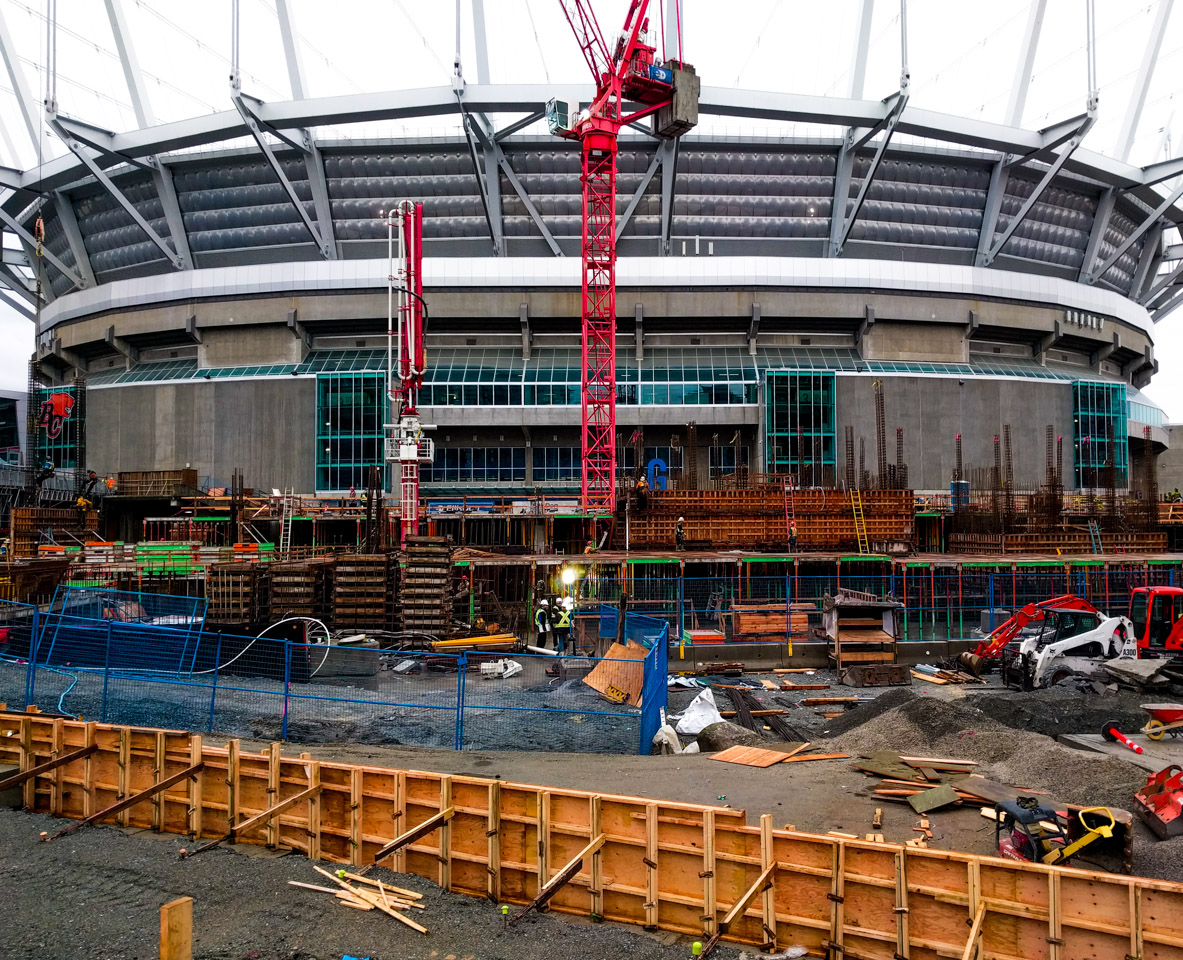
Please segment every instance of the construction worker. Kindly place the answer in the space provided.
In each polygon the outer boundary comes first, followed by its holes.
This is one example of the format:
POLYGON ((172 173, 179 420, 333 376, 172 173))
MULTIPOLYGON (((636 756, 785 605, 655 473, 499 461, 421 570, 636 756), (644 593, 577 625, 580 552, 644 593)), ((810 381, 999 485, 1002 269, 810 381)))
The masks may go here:
POLYGON ((646 475, 642 471, 636 482, 636 491, 639 510, 646 510, 647 508, 649 487, 646 475))
POLYGON ((542 599, 534 616, 537 635, 537 646, 541 648, 546 648, 547 638, 551 631, 551 626, 549 606, 547 599, 542 599))
POLYGON ((676 548, 679 551, 685 551, 685 545, 684 517, 680 516, 677 519, 675 528, 676 548))
POLYGON ((567 641, 570 635, 571 619, 571 612, 574 604, 570 597, 564 597, 557 606, 555 611, 554 634, 556 651, 560 656, 564 654, 567 641))
POLYGON ((584 550, 584 555, 590 555, 595 553, 595 544, 594 540, 589 539, 586 543, 584 550))
POLYGON ((789 531, 789 548, 791 552, 795 552, 797 549, 797 527, 795 519, 794 517, 790 522, 789 531))

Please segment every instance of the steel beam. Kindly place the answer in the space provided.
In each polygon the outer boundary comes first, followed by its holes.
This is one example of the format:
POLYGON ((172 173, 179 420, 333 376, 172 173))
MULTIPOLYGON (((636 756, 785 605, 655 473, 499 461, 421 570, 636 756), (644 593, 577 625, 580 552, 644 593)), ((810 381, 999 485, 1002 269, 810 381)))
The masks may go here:
MULTIPOLYGON (((2 9, 0 12, 0 54, 3 58, 22 117, 35 155, 40 155, 41 140, 40 135, 40 107, 30 90, 25 73, 20 63, 18 52, 7 26, 2 9)), ((19 162, 19 158, 14 157, 14 162, 19 162)))
POLYGON ((31 310, 27 304, 16 298, 10 295, 8 286, 3 285, 5 278, 0 275, 0 301, 7 305, 12 310, 30 321, 36 321, 36 314, 31 310))
POLYGON ((1155 163, 1143 168, 1141 183, 1148 186, 1157 184, 1170 179, 1183 175, 1183 157, 1155 163))
POLYGON ((162 238, 140 213, 134 205, 90 155, 85 146, 51 114, 47 119, 49 126, 54 130, 75 156, 79 158, 91 173, 128 214, 155 245, 161 250, 172 265, 177 269, 186 269, 185 259, 162 238))
POLYGON ((545 115, 544 111, 533 111, 517 121, 498 131, 494 134, 494 138, 498 140, 502 140, 535 122, 543 118, 545 115))
POLYGON ((1159 323, 1182 304, 1183 306, 1183 288, 1180 291, 1157 307, 1151 310, 1151 317, 1154 323, 1159 323))
MULTIPOLYGON (((315 150, 307 131, 303 131, 305 141, 301 143, 279 133, 260 120, 252 104, 247 103, 248 98, 232 86, 232 99, 248 131, 259 147, 322 256, 329 260, 337 259, 330 216, 327 223, 328 232, 322 233, 322 229, 309 215, 293 184, 284 172, 280 160, 265 135, 270 132, 303 152, 311 190, 318 169, 323 186, 323 169, 320 162, 319 152, 315 150)), ((314 190, 313 203, 322 226, 326 225, 320 219, 322 211, 321 206, 327 208, 327 190, 322 186, 324 204, 318 204, 314 190)), ((327 218, 328 212, 326 208, 324 212, 327 218)))
POLYGON ((680 139, 664 140, 658 150, 665 152, 662 161, 661 247, 660 254, 664 256, 672 256, 672 226, 678 157, 680 152, 680 139))
POLYGON ((1100 245, 1103 240, 1108 227, 1117 197, 1116 188, 1108 187, 1100 194, 1089 239, 1077 279, 1081 282, 1095 261, 1100 245))
POLYGON ((151 157, 153 182, 167 222, 172 242, 183 265, 181 269, 193 269, 193 262, 185 225, 174 183, 171 169, 155 157, 151 157))
POLYGON ((491 153, 498 166, 505 174, 508 181, 520 199, 554 255, 560 257, 565 256, 516 174, 505 155, 500 143, 486 131, 480 123, 472 123, 471 128, 486 152, 491 153))
POLYGON ((1001 236, 990 245, 984 256, 978 259, 978 266, 988 266, 994 261, 1017 228, 1022 223, 1041 196, 1078 146, 1095 121, 1095 101, 1090 97, 1090 107, 1085 119, 1080 125, 1076 133, 1067 143, 1015 215, 1011 218, 1001 236))
POLYGON ((1147 218, 1142 222, 1110 256, 1103 264, 1084 278, 1084 283, 1093 284, 1109 270, 1113 265, 1146 231, 1152 227, 1183 194, 1183 181, 1181 181, 1147 218))
MULTIPOLYGON (((503 222, 499 216, 494 219, 490 202, 491 184, 495 178, 498 183, 498 201, 500 201, 498 164, 494 152, 483 145, 488 142, 488 137, 482 138, 482 146, 478 147, 473 131, 478 122, 465 111, 461 102, 462 126, 468 146, 472 167, 495 256, 503 256, 503 222)), ((457 88, 456 94, 458 102, 462 99, 461 89, 457 88)), ((497 207, 500 213, 500 202, 497 207)))
POLYGON ((851 73, 850 99, 860 100, 863 96, 874 4, 874 0, 860 0, 859 31, 857 36, 854 56, 851 73))
POLYGON ((1127 296, 1142 303, 1143 293, 1147 288, 1149 279, 1156 275, 1164 259, 1164 254, 1162 238, 1164 231, 1164 224, 1160 221, 1149 232, 1143 246, 1131 283, 1127 296))
POLYGON ((619 239, 647 190, 655 174, 663 159, 663 151, 659 148, 655 153, 638 187, 632 196, 622 216, 618 219, 614 238, 619 239))
MULTIPOLYGON (((876 175, 909 96, 906 85, 897 95, 884 125, 882 138, 877 146, 851 210, 846 214, 846 194, 834 196, 836 203, 841 204, 832 210, 832 230, 829 257, 840 256, 876 175), (834 236, 834 223, 842 224, 834 236)), ((848 154, 852 171, 855 150, 867 139, 858 140, 856 132, 852 130, 848 135, 848 143, 843 152, 848 154)))
POLYGON ((153 125, 155 121, 139 64, 134 45, 131 39, 121 0, 104 0, 114 39, 134 112, 139 126, 143 128, 153 125))
POLYGON ((1033 0, 1030 7, 1027 25, 1016 63, 1016 72, 1012 85, 1006 114, 1007 122, 1011 127, 1021 127, 1024 110, 1045 13, 1047 0, 1033 0))
POLYGON ((276 0, 276 10, 292 96, 292 100, 303 100, 306 95, 304 83, 302 59, 300 55, 296 28, 290 0, 276 0))
POLYGON ((1118 138, 1114 154, 1120 161, 1127 161, 1134 141, 1148 90, 1150 85, 1170 16, 1174 0, 1159 0, 1158 11, 1150 31, 1143 57, 1118 138))
POLYGON ((38 304, 36 291, 28 285, 28 281, 10 265, 0 260, 0 282, 35 309, 38 304))
POLYGON ((477 71, 477 83, 482 84, 489 84, 489 72, 488 49, 483 0, 471 0, 472 6, 473 32, 477 71))
POLYGON ((54 192, 53 199, 57 218, 69 246, 77 268, 87 286, 93 286, 96 282, 90 261, 70 197, 60 192, 54 192))
MULTIPOLYGON (((16 218, 0 207, 0 222, 22 240, 27 247, 35 249, 38 245, 37 240, 19 222, 16 218)), ((72 282, 75 287, 82 287, 86 285, 78 273, 41 244, 41 256, 72 282)))

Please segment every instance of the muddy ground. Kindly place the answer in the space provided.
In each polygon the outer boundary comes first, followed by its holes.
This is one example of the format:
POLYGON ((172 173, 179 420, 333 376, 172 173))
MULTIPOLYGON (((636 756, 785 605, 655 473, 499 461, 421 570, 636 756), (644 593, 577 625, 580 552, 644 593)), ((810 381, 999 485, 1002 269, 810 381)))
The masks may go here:
MULTIPOLYGON (((6 921, 0 928, 0 956, 9 960, 149 960, 158 956, 159 906, 182 895, 194 897, 194 960, 339 960, 343 956, 388 960, 548 960, 559 956, 604 960, 685 960, 693 939, 672 934, 650 935, 639 929, 556 914, 531 915, 506 931, 497 904, 459 894, 447 894, 421 878, 374 869, 371 875, 423 893, 427 909, 415 915, 430 933, 418 934, 377 911, 361 912, 337 905, 328 895, 289 887, 288 879, 328 886, 301 855, 280 856, 258 847, 216 848, 186 861, 177 856, 185 838, 107 827, 86 828, 51 844, 38 842, 40 831, 56 831, 64 823, 47 816, 0 810, 0 873, 6 921)), ((737 951, 722 944, 712 956, 735 960, 737 951)))

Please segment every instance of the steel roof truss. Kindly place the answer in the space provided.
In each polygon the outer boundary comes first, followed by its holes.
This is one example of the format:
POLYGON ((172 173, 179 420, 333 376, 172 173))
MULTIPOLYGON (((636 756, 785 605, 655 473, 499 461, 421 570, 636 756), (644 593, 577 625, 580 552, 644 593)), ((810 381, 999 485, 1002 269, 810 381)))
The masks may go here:
POLYGON ((629 202, 624 213, 617 222, 615 234, 618 241, 632 217, 641 200, 648 189, 658 167, 663 163, 664 151, 657 149, 641 181, 629 202))
POLYGON ((836 193, 835 199, 836 203, 832 210, 833 224, 841 217, 841 226, 837 233, 836 239, 832 237, 830 247, 830 257, 840 256, 878 170, 909 97, 906 88, 888 99, 888 114, 881 123, 876 125, 866 132, 851 130, 843 150, 847 161, 846 190, 840 195, 836 193), (866 174, 863 178, 859 191, 849 213, 845 212, 846 200, 855 152, 870 140, 881 128, 884 134, 877 146, 866 174))
POLYGON ((505 173, 507 179, 555 256, 563 257, 562 251, 516 174, 505 155, 499 142, 484 131, 479 124, 472 124, 471 128, 483 145, 484 149, 492 152, 500 169, 505 173))
POLYGON ((337 259, 330 210, 327 200, 327 191, 320 154, 314 143, 308 130, 300 130, 301 138, 295 139, 278 131, 260 119, 253 106, 261 102, 234 89, 231 97, 249 132, 261 150, 323 258, 329 260, 337 259), (293 184, 285 173, 272 145, 268 142, 266 134, 271 134, 301 153, 304 159, 318 224, 309 215, 293 184), (318 202, 318 189, 321 198, 318 202))
MULTIPOLYGON (((83 288, 86 284, 75 270, 42 245, 40 255, 71 281, 75 287, 83 288)), ((36 249, 37 241, 19 222, 16 218, 0 207, 0 221, 27 245, 36 249)))
POLYGON ((185 269, 186 265, 178 250, 174 250, 163 237, 158 234, 124 193, 90 155, 83 144, 68 130, 63 126, 55 115, 47 115, 47 121, 75 156, 79 158, 91 173, 128 214, 156 246, 161 250, 172 265, 178 270, 185 269))
POLYGON ((1172 191, 1159 205, 1126 239, 1110 256, 1107 260, 1084 278, 1084 282, 1092 284, 1105 274, 1128 249, 1148 230, 1157 223, 1159 219, 1183 194, 1183 178, 1172 191))

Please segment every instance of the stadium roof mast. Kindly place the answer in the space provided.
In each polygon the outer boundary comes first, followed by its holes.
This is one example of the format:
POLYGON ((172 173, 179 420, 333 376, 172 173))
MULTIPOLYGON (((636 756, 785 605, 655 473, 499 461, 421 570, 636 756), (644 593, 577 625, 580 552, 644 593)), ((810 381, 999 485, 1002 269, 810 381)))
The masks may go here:
POLYGON ((650 0, 632 0, 621 32, 611 49, 605 41, 588 0, 559 0, 597 87, 591 104, 580 112, 570 103, 552 100, 547 104, 547 120, 551 133, 582 143, 582 442, 583 464, 581 488, 583 512, 592 515, 612 515, 615 505, 615 378, 616 158, 620 128, 652 114, 654 136, 670 141, 693 127, 697 121, 698 79, 691 68, 682 62, 680 44, 680 2, 670 4, 678 26, 679 56, 662 65, 655 62, 656 47, 649 34, 647 12, 650 0), (636 106, 626 113, 626 103, 636 106))

